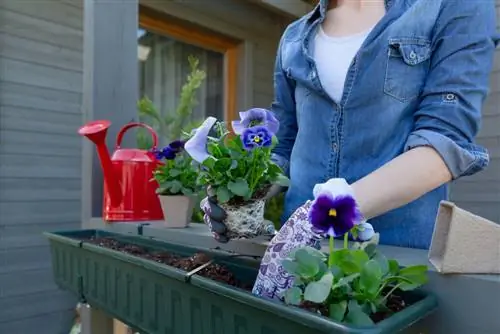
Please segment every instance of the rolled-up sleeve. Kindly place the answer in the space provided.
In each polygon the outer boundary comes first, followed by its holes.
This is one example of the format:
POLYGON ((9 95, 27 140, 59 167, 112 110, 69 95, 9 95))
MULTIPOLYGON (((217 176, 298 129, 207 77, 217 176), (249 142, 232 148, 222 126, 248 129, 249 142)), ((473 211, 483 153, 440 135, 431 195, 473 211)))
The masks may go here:
POLYGON ((406 150, 421 146, 430 146, 440 154, 454 179, 480 171, 488 165, 489 157, 487 150, 474 142, 481 123, 481 110, 488 92, 489 78, 492 67, 495 49, 497 42, 495 8, 493 0, 486 1, 457 1, 447 1, 437 22, 429 72, 415 117, 415 126, 406 143, 406 150))
POLYGON ((280 127, 277 134, 278 142, 277 146, 273 150, 272 160, 276 163, 288 174, 290 156, 294 145, 298 129, 296 115, 294 92, 295 90, 295 84, 293 80, 289 79, 283 67, 282 62, 283 43, 287 32, 285 31, 278 48, 274 72, 274 100, 272 104, 271 109, 275 114, 280 123, 280 127))

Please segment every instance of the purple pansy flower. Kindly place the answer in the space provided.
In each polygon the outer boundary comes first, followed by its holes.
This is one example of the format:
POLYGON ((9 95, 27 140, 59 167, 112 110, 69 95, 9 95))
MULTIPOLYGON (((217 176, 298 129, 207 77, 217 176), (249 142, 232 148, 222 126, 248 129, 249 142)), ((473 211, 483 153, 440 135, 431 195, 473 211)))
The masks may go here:
POLYGON ((183 150, 184 146, 184 142, 180 140, 177 140, 172 142, 161 150, 155 149, 152 150, 153 153, 158 160, 166 159, 167 160, 171 160, 175 159, 177 153, 179 153, 183 150))
POLYGON ((174 140, 176 141, 172 141, 168 146, 170 149, 177 153, 183 150, 184 148, 185 142, 181 140, 174 140))
POLYGON ((246 129, 257 126, 264 126, 268 129, 271 134, 277 134, 279 127, 279 122, 271 111, 261 108, 254 108, 247 111, 241 112, 239 113, 240 117, 240 120, 232 121, 232 127, 234 132, 239 135, 243 133, 246 129))
POLYGON ((217 121, 217 119, 213 117, 208 117, 199 128, 197 128, 193 136, 185 143, 184 148, 191 158, 199 163, 203 163, 210 155, 207 151, 207 145, 208 135, 211 129, 217 121))
POLYGON ((243 145, 246 150, 251 150, 258 147, 267 147, 271 146, 272 142, 272 135, 268 128, 264 126, 257 126, 246 129, 241 136, 242 141, 243 145))
POLYGON ((351 230, 361 219, 361 215, 357 207, 355 199, 351 196, 347 195, 334 197, 329 194, 323 193, 318 196, 313 202, 309 211, 308 217, 315 230, 321 233, 324 233, 332 237, 342 236, 351 230))

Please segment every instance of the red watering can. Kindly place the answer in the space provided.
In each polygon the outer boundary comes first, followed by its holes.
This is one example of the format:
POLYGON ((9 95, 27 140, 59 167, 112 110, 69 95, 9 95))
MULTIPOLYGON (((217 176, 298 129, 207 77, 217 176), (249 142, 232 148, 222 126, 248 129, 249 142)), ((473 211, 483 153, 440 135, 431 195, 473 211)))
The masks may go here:
POLYGON ((103 219, 110 222, 125 221, 163 220, 163 215, 156 191, 158 184, 150 181, 154 171, 160 163, 150 151, 134 148, 121 148, 122 139, 126 131, 134 127, 142 127, 149 131, 153 139, 153 150, 157 147, 158 140, 157 135, 152 128, 142 123, 130 123, 123 127, 118 134, 114 154, 110 157, 105 141, 107 132, 111 123, 106 120, 91 121, 79 129, 78 133, 92 141, 96 146, 103 171, 104 181, 103 219))

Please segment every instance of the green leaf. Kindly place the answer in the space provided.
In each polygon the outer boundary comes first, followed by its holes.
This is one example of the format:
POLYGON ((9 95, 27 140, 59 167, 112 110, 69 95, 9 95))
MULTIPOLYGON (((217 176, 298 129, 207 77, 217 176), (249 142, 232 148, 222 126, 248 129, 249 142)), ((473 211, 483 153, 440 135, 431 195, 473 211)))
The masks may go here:
POLYGON ((175 180, 171 182, 170 188, 170 192, 173 194, 179 193, 180 192, 182 188, 182 184, 179 181, 175 180))
POLYGON ((360 273, 354 273, 356 274, 351 274, 351 275, 340 278, 332 287, 332 290, 334 290, 343 286, 347 286, 348 285, 360 276, 360 273))
POLYGON ((293 287, 285 291, 284 297, 285 303, 291 305, 299 305, 302 301, 302 292, 300 288, 296 287, 293 287))
POLYGON ((306 250, 301 248, 296 251, 295 256, 296 261, 297 259, 298 266, 297 270, 298 270, 300 276, 304 278, 311 278, 317 275, 320 269, 319 264, 322 261, 316 257, 312 255, 306 250))
POLYGON ((394 259, 390 259, 389 261, 388 259, 389 271, 392 275, 396 275, 399 274, 400 267, 399 263, 395 260, 394 259))
POLYGON ((342 322, 344 318, 347 308, 347 300, 346 302, 345 300, 338 303, 329 305, 329 317, 334 320, 340 322, 342 322))
POLYGON ((347 323, 352 324, 358 326, 372 326, 374 323, 369 316, 365 313, 364 313, 362 308, 358 303, 358 302, 354 300, 350 300, 348 306, 348 311, 345 320, 347 323))
POLYGON ((220 158, 215 162, 214 169, 219 172, 223 173, 230 169, 232 164, 232 162, 233 160, 229 158, 220 158))
POLYGON ((283 187, 289 187, 290 183, 290 180, 285 176, 281 174, 278 174, 274 179, 272 183, 283 187))
POLYGON ((213 169, 215 165, 216 161, 213 157, 210 157, 208 158, 204 161, 203 161, 202 165, 208 168, 209 169, 213 169))
POLYGON ((361 250, 352 250, 350 251, 350 255, 352 258, 353 262, 361 268, 362 266, 370 260, 368 255, 365 251, 361 250))
POLYGON ((172 177, 176 177, 182 173, 180 170, 176 169, 173 169, 173 168, 169 170, 169 175, 172 177))
POLYGON ((379 288, 382 282, 382 271, 378 262, 372 259, 367 262, 363 267, 360 274, 360 280, 359 282, 363 290, 371 295, 375 294, 379 288))
POLYGON ((228 189, 235 195, 243 197, 248 195, 250 191, 249 185, 245 179, 241 178, 237 179, 233 182, 229 182, 228 185, 228 189))
POLYGON ((426 284, 428 281, 428 274, 427 276, 428 267, 425 265, 418 265, 414 266, 411 266, 400 269, 399 276, 403 277, 412 282, 412 283, 405 282, 401 282, 399 286, 401 290, 406 291, 413 290, 417 288, 422 285, 426 284))
POLYGON ((341 269, 341 268, 336 265, 334 265, 330 268, 330 272, 334 275, 334 278, 338 280, 339 279, 343 277, 343 273, 341 269))
POLYGON ((378 252, 376 252, 372 259, 376 261, 379 265, 381 269, 382 273, 383 276, 387 275, 390 271, 389 263, 387 259, 382 253, 378 252))
POLYGON ((369 242, 365 242, 367 243, 362 244, 362 247, 369 257, 370 258, 371 258, 375 255, 377 247, 377 245, 369 242))
POLYGON ((326 300, 330 293, 333 282, 333 275, 328 271, 320 280, 316 282, 312 282, 307 285, 304 294, 304 299, 316 303, 322 303, 326 300))
POLYGON ((227 188, 223 186, 219 186, 216 191, 216 195, 217 199, 220 203, 225 203, 229 201, 231 196, 227 188))
POLYGON ((303 246, 301 247, 295 248, 295 249, 291 251, 289 257, 294 258, 297 251, 300 249, 307 251, 309 254, 322 260, 326 260, 327 256, 326 254, 319 250, 313 247, 309 246, 303 246))
POLYGON ((298 274, 298 270, 299 264, 288 259, 284 259, 281 263, 283 267, 288 273, 293 274, 298 274))

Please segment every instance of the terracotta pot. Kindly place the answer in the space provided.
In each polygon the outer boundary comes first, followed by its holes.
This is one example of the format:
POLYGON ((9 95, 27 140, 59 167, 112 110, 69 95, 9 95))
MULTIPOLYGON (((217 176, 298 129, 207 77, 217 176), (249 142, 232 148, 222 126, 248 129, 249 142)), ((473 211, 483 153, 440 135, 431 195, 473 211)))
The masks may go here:
POLYGON ((192 215, 194 206, 194 199, 190 197, 178 195, 179 196, 168 196, 160 195, 159 198, 164 215, 165 225, 168 228, 184 228, 188 226, 191 220, 192 215))
POLYGON ((500 274, 500 225, 462 209, 450 202, 443 201, 440 205, 436 221, 429 253, 429 260, 438 272, 448 274, 454 273, 477 274, 500 274))
POLYGON ((261 199, 259 200, 253 200, 242 205, 234 206, 226 204, 222 204, 220 205, 225 211, 227 215, 225 222, 224 222, 228 230, 227 235, 230 239, 247 238, 253 238, 264 233, 266 229, 267 225, 264 219, 265 199, 261 199))

